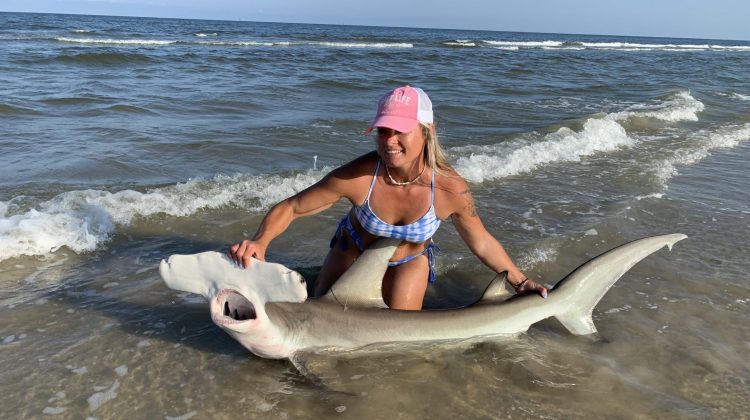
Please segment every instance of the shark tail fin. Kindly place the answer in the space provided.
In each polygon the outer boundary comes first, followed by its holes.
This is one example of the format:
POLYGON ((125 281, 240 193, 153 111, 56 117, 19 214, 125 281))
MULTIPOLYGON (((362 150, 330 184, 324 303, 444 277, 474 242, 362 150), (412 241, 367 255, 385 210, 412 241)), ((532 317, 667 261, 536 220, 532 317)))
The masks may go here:
POLYGON ((592 310, 605 294, 623 274, 644 258, 665 246, 671 248, 675 243, 688 237, 682 234, 669 234, 644 238, 627 243, 602 254, 579 267, 555 285, 550 294, 554 294, 556 299, 563 299, 567 304, 560 305, 565 308, 554 316, 574 335, 585 335, 597 332, 592 319, 592 310))

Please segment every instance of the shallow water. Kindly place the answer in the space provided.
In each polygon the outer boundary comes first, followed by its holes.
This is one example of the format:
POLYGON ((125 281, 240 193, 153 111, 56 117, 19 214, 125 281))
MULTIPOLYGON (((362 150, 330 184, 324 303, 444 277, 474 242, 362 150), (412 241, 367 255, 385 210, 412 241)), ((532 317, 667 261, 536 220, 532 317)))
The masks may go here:
MULTIPOLYGON (((384 417, 743 418, 748 411, 750 369, 744 356, 750 348, 748 262, 750 223, 750 117, 748 113, 750 48, 748 42, 380 28, 0 13, 0 152, 0 387, 0 414, 4 418, 57 417, 230 418, 239 413, 259 418, 384 417), (320 179, 328 170, 372 149, 372 139, 362 136, 380 93, 407 82, 423 87, 434 101, 439 132, 454 165, 469 180, 484 222, 528 274, 550 285, 579 264, 607 249, 640 237, 680 231, 691 238, 644 260, 620 280, 593 311, 599 334, 594 338, 573 337, 556 321, 542 321, 520 337, 474 342, 382 347, 342 355, 308 354, 299 365, 254 357, 211 323, 206 304, 200 298, 166 289, 158 276, 157 263, 169 254, 218 249, 253 232, 270 205, 320 179)), ((437 261, 438 283, 428 290, 426 306, 434 309, 472 302, 492 276, 463 245, 449 222, 434 238, 443 250, 437 261)), ((274 242, 267 256, 314 278, 326 249, 345 204, 296 223, 274 242)))

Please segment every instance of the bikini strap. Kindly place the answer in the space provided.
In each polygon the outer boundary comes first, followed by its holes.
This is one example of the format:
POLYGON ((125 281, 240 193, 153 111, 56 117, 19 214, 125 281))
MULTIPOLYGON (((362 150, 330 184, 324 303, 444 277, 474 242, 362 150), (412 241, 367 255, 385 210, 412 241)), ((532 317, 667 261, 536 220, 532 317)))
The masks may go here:
POLYGON ((422 251, 418 253, 401 259, 396 261, 392 261, 388 262, 388 267, 394 267, 408 262, 424 254, 426 254, 428 258, 429 269, 428 280, 429 283, 434 283, 436 280, 435 269, 435 261, 434 252, 441 252, 441 250, 430 238, 430 241, 426 248, 422 251))
POLYGON ((435 189, 434 185, 435 181, 435 173, 434 169, 431 168, 431 173, 432 171, 431 178, 431 206, 434 206, 434 204, 435 192, 434 194, 435 189))
POLYGON ((381 160, 379 159, 375 169, 368 193, 365 200, 365 203, 368 202, 374 187, 376 181, 380 166, 381 160))
POLYGON ((360 252, 364 252, 365 249, 363 245, 361 237, 353 227, 350 216, 352 212, 348 212, 341 220, 338 225, 335 233, 332 239, 331 239, 329 247, 333 248, 338 241, 340 248, 343 252, 348 249, 347 242, 344 236, 344 231, 347 232, 357 248, 360 252))

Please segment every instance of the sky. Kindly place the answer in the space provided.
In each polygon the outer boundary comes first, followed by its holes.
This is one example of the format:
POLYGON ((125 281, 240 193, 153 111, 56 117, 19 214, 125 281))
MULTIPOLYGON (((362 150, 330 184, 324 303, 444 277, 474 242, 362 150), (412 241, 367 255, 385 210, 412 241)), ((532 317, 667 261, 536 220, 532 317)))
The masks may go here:
POLYGON ((750 0, 629 0, 625 1, 597 0, 390 0, 367 1, 347 0, 1 0, 0 11, 86 14, 282 22, 467 29, 532 32, 670 37, 745 40, 750 40, 750 0))

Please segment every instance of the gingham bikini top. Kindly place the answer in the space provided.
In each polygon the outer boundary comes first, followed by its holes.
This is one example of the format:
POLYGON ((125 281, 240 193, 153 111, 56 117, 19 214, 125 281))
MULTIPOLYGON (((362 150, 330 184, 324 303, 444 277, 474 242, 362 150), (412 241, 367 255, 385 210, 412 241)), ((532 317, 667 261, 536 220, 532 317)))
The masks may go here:
POLYGON ((426 241, 432 237, 440 226, 441 221, 437 218, 434 208, 434 170, 432 174, 431 185, 431 205, 426 214, 416 221, 407 225, 391 225, 381 220, 372 210, 370 206, 369 201, 379 170, 381 161, 379 160, 366 198, 364 202, 361 206, 354 206, 354 212, 361 226, 368 232, 375 236, 395 238, 414 243, 421 243, 426 241))

